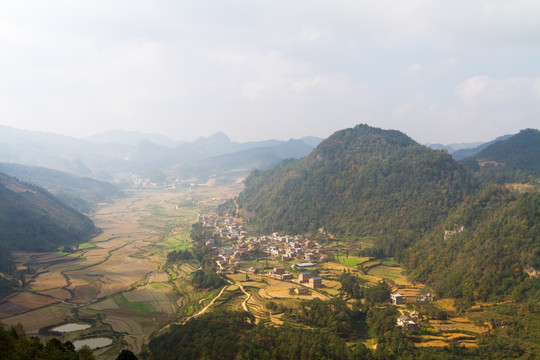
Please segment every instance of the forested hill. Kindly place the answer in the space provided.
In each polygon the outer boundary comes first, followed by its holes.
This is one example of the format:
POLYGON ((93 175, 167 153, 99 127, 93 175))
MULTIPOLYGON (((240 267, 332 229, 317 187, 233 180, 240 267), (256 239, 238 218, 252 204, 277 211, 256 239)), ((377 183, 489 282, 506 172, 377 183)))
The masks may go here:
POLYGON ((478 173, 484 179, 489 182, 505 183, 506 182, 525 182, 534 181, 540 177, 540 131, 536 129, 526 129, 521 131, 517 134, 505 140, 496 142, 487 147, 477 154, 472 157, 465 159, 463 163, 478 173))
POLYGON ((0 246, 15 249, 34 251, 41 251, 50 250, 62 245, 67 245, 82 241, 96 233, 97 229, 92 221, 87 217, 61 202, 45 190, 39 187, 21 182, 4 174, 0 173, 0 246))
POLYGON ((496 185, 490 185, 475 195, 466 199, 462 205, 448 217, 445 222, 428 233, 410 248, 408 257, 404 263, 407 267, 410 279, 432 285, 440 296, 458 298, 462 304, 467 305, 477 301, 490 301, 504 299, 508 294, 515 300, 540 298, 540 210, 540 193, 534 191, 526 193, 512 193, 504 187, 496 185))
POLYGON ((392 240, 386 243, 387 251, 394 252, 393 247, 400 247, 423 231, 439 222, 469 194, 477 188, 476 183, 463 166, 458 163, 445 151, 436 151, 418 144, 401 132, 374 128, 366 125, 359 125, 353 128, 338 131, 318 145, 307 157, 300 160, 285 162, 270 170, 253 172, 245 181, 245 190, 237 197, 241 214, 247 222, 263 232, 280 231, 291 233, 312 232, 323 226, 328 233, 352 237, 369 235, 404 240, 400 241, 392 240))

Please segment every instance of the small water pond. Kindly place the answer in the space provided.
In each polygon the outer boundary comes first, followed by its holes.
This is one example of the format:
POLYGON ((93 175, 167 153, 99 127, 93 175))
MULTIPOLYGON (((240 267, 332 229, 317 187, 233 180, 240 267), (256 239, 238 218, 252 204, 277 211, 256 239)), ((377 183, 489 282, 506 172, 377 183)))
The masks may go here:
POLYGON ((78 331, 87 329, 91 327, 92 326, 88 324, 78 323, 68 323, 56 327, 51 329, 51 331, 59 332, 63 333, 68 332, 78 331))
POLYGON ((95 349, 100 348, 111 345, 113 341, 111 338, 101 337, 97 337, 99 338, 92 338, 81 340, 77 340, 73 342, 73 344, 76 350, 77 350, 84 346, 85 345, 89 346, 91 349, 95 349))

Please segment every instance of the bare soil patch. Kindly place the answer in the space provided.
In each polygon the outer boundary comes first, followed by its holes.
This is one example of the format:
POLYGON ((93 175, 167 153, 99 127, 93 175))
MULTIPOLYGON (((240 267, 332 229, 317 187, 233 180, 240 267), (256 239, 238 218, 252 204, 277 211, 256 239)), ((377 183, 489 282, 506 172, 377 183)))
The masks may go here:
POLYGON ((54 289, 63 287, 67 286, 67 282, 64 276, 58 272, 52 272, 48 271, 38 275, 29 285, 29 289, 36 291, 40 291, 54 289))
POLYGON ((72 307, 62 304, 55 304, 46 307, 21 314, 2 319, 2 322, 8 325, 14 325, 18 323, 22 324, 27 334, 36 336, 40 328, 47 326, 63 323, 71 312, 72 307))
POLYGON ((29 309, 35 309, 43 307, 58 302, 58 300, 49 297, 36 294, 28 292, 18 292, 7 297, 6 301, 25 307, 29 309))
POLYGON ((24 306, 7 301, 3 301, 0 305, 0 318, 11 316, 11 315, 24 312, 30 310, 30 309, 24 306))
POLYGON ((51 296, 59 300, 67 300, 71 298, 71 293, 68 291, 64 289, 51 289, 53 290, 49 290, 38 292, 41 294, 51 296))

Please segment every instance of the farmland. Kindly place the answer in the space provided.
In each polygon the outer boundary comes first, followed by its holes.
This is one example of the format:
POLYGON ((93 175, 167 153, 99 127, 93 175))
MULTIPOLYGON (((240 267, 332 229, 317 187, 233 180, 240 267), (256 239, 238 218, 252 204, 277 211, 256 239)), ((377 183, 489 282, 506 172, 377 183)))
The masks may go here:
POLYGON ((184 279, 195 269, 188 265, 166 272, 162 269, 169 251, 189 247, 189 227, 196 219, 197 213, 209 211, 226 199, 236 194, 240 189, 234 186, 227 188, 198 188, 179 191, 161 190, 130 190, 127 197, 119 199, 112 204, 102 204, 93 216, 94 223, 102 229, 101 234, 87 243, 80 244, 74 253, 17 253, 17 266, 31 269, 25 280, 25 291, 14 294, 0 302, 0 321, 6 324, 22 323, 28 334, 48 337, 46 329, 65 322, 82 321, 92 324, 91 328, 81 331, 62 335, 64 339, 89 338, 97 334, 114 339, 113 345, 94 352, 98 358, 108 359, 125 347, 139 353, 151 334, 175 318, 187 312, 187 308, 196 298, 206 296, 193 291, 184 279))

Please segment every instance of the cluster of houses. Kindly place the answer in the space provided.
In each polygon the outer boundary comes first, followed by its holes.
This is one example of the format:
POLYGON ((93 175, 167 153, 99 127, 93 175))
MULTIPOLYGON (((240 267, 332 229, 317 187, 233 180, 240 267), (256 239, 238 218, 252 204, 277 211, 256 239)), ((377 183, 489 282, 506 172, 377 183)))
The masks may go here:
MULTIPOLYGON (((307 267, 314 266, 315 263, 326 261, 326 250, 316 243, 302 236, 283 236, 278 233, 274 233, 270 236, 248 237, 243 225, 236 223, 232 217, 211 214, 207 216, 199 216, 197 221, 205 227, 214 229, 212 238, 206 241, 206 246, 213 247, 216 251, 216 260, 221 268, 238 269, 245 254, 249 252, 258 251, 266 257, 271 257, 285 261, 290 261, 294 260, 303 262, 294 266, 307 267), (226 242, 230 246, 219 246, 226 242)), ((267 275, 277 279, 286 280, 292 279, 292 275, 281 272, 280 268, 276 268, 267 275)), ((254 273, 260 271, 256 269, 247 269, 247 273, 254 273)), ((313 287, 317 287, 316 281, 313 287)))
MULTIPOLYGON (((213 237, 206 242, 206 246, 216 249, 216 260, 223 273, 233 272, 240 268, 244 254, 250 251, 257 250, 266 257, 271 257, 286 261, 296 260, 301 262, 293 265, 293 268, 302 270, 314 266, 318 262, 325 261, 325 250, 318 244, 302 236, 283 236, 278 233, 274 233, 270 236, 248 237, 243 225, 236 223, 232 217, 221 217, 213 214, 206 216, 199 216, 198 220, 204 227, 214 228, 213 237), (233 245, 225 246, 218 246, 226 241, 230 245, 232 240, 233 245)), ((312 277, 311 272, 302 272, 297 279, 299 284, 304 284, 303 288, 296 288, 295 293, 304 293, 310 288, 314 289, 322 287, 322 277, 312 277)), ((294 276, 285 272, 285 268, 276 267, 264 275, 272 278, 282 280, 293 280, 294 276)), ((264 266, 253 266, 245 270, 246 275, 264 273, 264 266)))
MULTIPOLYGON (((411 301, 422 302, 433 301, 435 296, 431 293, 417 295, 413 300, 409 297, 405 297, 398 293, 392 293, 390 296, 391 300, 394 305, 403 305, 411 301)), ((401 327, 405 330, 416 330, 418 327, 416 323, 413 319, 418 318, 419 314, 416 310, 407 315, 400 316, 397 320, 397 326, 401 327)))

